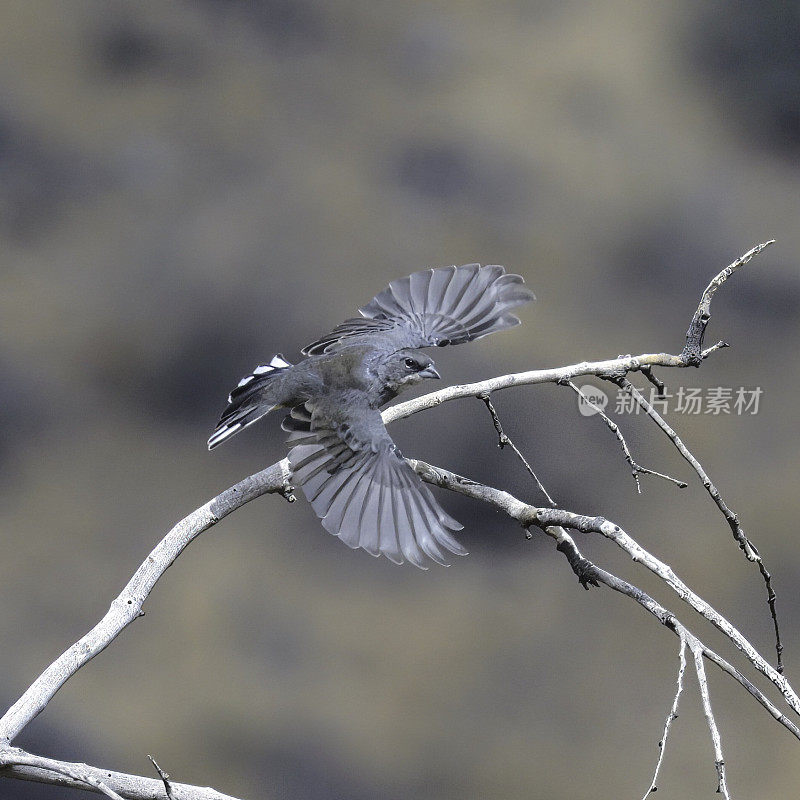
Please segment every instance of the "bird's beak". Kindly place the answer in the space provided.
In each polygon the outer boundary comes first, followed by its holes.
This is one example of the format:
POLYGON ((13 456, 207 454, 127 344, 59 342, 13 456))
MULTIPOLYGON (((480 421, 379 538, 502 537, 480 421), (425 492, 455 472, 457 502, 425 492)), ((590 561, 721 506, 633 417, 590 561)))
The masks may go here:
POLYGON ((435 368, 432 365, 427 367, 423 370, 419 372, 419 375, 424 378, 437 379, 442 378, 435 368))

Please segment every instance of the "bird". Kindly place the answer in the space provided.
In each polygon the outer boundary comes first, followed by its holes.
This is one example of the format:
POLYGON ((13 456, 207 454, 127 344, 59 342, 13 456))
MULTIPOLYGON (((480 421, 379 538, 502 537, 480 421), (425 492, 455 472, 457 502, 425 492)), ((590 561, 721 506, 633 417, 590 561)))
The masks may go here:
POLYGON ((291 483, 299 485, 325 529, 350 546, 399 564, 407 562, 426 570, 429 560, 448 567, 448 553, 465 556, 467 552, 454 535, 464 527, 447 514, 407 462, 383 424, 380 409, 404 390, 427 380, 440 378, 433 359, 422 349, 462 344, 521 323, 509 310, 536 299, 521 277, 498 265, 467 264, 423 270, 393 281, 359 310, 360 317, 348 319, 300 351, 306 357, 294 365, 279 354, 241 379, 228 397, 228 404, 207 444, 210 451, 278 407, 291 409, 281 427, 290 434, 287 441, 291 483))

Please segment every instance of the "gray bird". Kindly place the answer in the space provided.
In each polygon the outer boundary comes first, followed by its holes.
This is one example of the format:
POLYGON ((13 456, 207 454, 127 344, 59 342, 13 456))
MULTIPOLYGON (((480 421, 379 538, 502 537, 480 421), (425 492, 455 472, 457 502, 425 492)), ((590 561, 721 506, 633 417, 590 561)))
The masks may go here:
POLYGON ((437 563, 448 565, 443 550, 463 556, 467 552, 452 534, 464 528, 441 508, 430 491, 406 462, 385 428, 379 409, 405 389, 427 378, 440 378, 432 359, 419 348, 463 343, 521 323, 509 310, 535 299, 520 275, 506 274, 502 266, 470 264, 421 271, 395 281, 359 310, 361 318, 348 319, 301 351, 306 358, 293 366, 279 354, 242 379, 228 397, 228 405, 207 445, 210 450, 276 408, 292 408, 281 426, 291 433, 287 441, 293 482, 300 486, 325 528, 352 548, 362 548, 375 557, 382 554, 395 563, 409 562, 426 570, 424 554, 437 563))

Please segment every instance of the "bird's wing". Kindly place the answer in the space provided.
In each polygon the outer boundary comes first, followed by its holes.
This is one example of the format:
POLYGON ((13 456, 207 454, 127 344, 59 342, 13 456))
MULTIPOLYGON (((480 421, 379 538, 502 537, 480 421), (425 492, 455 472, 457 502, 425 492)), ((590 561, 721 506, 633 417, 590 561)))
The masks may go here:
POLYGON ((388 345, 398 349, 408 347, 413 348, 462 343, 517 325, 521 321, 509 310, 535 299, 533 292, 525 286, 522 276, 506 273, 502 266, 471 264, 424 270, 395 281, 359 310, 363 318, 348 319, 326 335, 307 346, 302 352, 307 355, 334 351, 361 338, 377 342, 385 340, 388 345))
POLYGON ((447 565, 445 551, 466 556, 466 551, 452 535, 463 528, 441 508, 428 488, 405 461, 388 434, 378 411, 349 397, 311 401, 294 409, 284 422, 284 429, 291 431, 289 459, 293 479, 301 488, 326 529, 352 548, 362 548, 374 556, 383 555, 398 565, 406 560, 426 570, 424 554, 441 565, 447 565))

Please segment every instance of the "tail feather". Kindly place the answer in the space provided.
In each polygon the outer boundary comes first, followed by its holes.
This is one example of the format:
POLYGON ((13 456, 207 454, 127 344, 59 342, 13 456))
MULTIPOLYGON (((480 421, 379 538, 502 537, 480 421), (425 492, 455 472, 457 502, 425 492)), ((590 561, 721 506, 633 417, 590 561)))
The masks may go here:
POLYGON ((228 396, 228 404, 208 442, 209 451, 229 438, 258 420, 277 407, 281 403, 272 403, 265 395, 269 385, 277 375, 284 373, 293 366, 279 354, 273 357, 269 364, 259 365, 251 373, 240 380, 237 386, 228 396))

